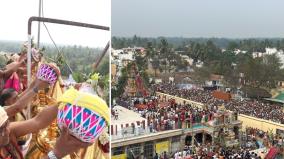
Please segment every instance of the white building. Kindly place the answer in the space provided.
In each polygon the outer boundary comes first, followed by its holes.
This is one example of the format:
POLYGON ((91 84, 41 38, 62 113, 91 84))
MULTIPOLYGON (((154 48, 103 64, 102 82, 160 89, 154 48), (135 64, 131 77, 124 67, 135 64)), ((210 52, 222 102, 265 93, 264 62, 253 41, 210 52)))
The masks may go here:
POLYGON ((265 53, 257 52, 253 52, 252 54, 253 58, 262 57, 264 54, 265 53))
POLYGON ((118 58, 119 54, 123 53, 123 50, 122 49, 116 50, 112 49, 111 52, 112 59, 113 58, 115 58, 113 59, 118 58))
POLYGON ((202 61, 198 60, 197 64, 196 62, 196 67, 200 68, 204 66, 203 65, 204 63, 202 61))
POLYGON ((212 87, 213 86, 222 87, 223 85, 222 81, 224 77, 221 75, 217 75, 214 74, 210 75, 210 80, 205 81, 205 85, 208 86, 212 87))
POLYGON ((270 54, 275 54, 276 52, 276 54, 282 51, 283 54, 283 51, 281 50, 279 51, 275 48, 266 48, 266 50, 265 54, 272 55, 270 54))
POLYGON ((122 68, 124 68, 130 62, 135 60, 134 53, 133 51, 129 50, 122 49, 116 50, 112 49, 111 54, 111 63, 116 66, 115 67, 113 66, 111 67, 116 69, 114 72, 112 69, 113 74, 117 75, 115 76, 117 77, 113 77, 113 78, 116 82, 118 78, 119 77, 121 76, 121 72, 122 68))
POLYGON ((191 67, 193 64, 193 59, 186 55, 180 55, 183 60, 187 61, 187 62, 191 67))
POLYGON ((275 55, 279 58, 282 65, 281 68, 284 68, 284 54, 283 50, 278 50, 275 48, 267 48, 264 50, 267 50, 263 53, 259 52, 255 52, 251 55, 253 55, 253 58, 260 57, 267 55, 277 54, 275 55))
POLYGON ((248 51, 244 51, 239 49, 236 49, 233 51, 236 55, 241 53, 244 54, 248 51))

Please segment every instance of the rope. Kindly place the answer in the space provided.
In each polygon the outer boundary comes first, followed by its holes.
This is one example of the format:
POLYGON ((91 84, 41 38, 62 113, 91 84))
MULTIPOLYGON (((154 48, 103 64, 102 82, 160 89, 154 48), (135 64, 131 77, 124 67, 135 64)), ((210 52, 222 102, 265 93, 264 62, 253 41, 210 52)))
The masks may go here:
MULTIPOLYGON (((68 68, 73 75, 73 70, 71 68, 64 55, 62 51, 60 51, 51 35, 48 28, 44 22, 43 23, 45 28, 50 38, 57 50, 59 55, 61 55, 64 60, 63 60, 68 67, 68 68)), ((109 41, 104 49, 102 54, 99 58, 97 62, 95 63, 94 68, 96 69, 100 63, 102 59, 105 55, 108 50, 109 46, 110 46, 109 41)), ((41 7, 42 17, 44 17, 44 11, 43 4, 43 0, 42 0, 41 7)), ((87 76, 85 75, 81 73, 83 76, 87 76)))
MULTIPOLYGON (((51 35, 49 30, 45 23, 43 21, 43 24, 49 36, 49 37, 53 43, 58 52, 58 54, 60 54, 63 58, 65 60, 63 60, 67 66, 69 70, 71 73, 72 75, 73 73, 73 71, 70 66, 67 62, 67 61, 62 51, 60 51, 55 42, 52 36, 51 35)), ((42 17, 44 17, 44 11, 43 4, 43 0, 42 1, 41 6, 42 10, 41 8, 42 13, 42 17)))

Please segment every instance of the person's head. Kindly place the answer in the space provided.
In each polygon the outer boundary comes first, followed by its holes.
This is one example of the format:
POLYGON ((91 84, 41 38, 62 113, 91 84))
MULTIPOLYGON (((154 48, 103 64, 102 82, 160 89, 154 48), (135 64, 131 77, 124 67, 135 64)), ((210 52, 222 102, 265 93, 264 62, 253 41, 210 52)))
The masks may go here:
POLYGON ((9 142, 9 133, 10 133, 8 129, 9 122, 7 113, 6 112, 3 107, 0 106, 0 147, 3 146, 7 145, 9 142))
POLYGON ((4 89, 2 92, 1 96, 0 97, 0 105, 2 106, 6 106, 14 104, 17 100, 18 96, 18 92, 11 88, 7 88, 9 89, 4 89))

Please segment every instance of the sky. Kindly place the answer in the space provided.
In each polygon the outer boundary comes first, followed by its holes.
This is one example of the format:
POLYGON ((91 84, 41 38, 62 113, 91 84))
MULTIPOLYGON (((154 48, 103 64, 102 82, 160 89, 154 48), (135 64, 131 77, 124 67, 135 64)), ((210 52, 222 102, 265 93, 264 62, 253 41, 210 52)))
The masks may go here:
MULTIPOLYGON (((106 26, 110 27, 111 23, 110 17, 111 15, 111 5, 110 0, 43 0, 43 5, 44 17, 51 18, 74 21, 106 26)), ((39 16, 39 0, 10 0, 8 1, 1 1, 0 6, 0 40, 19 41, 27 41, 28 19, 32 16, 39 16)), ((45 23, 49 30, 56 44, 75 45, 79 45, 103 48, 110 39, 110 31, 101 30, 62 25, 47 23, 45 23)), ((52 43, 43 25, 41 25, 41 30, 40 39, 41 43, 52 43)), ((37 42, 38 24, 37 22, 33 22, 32 29, 32 35, 35 40, 33 41, 37 42)))
POLYGON ((279 37, 284 38, 284 0, 112 0, 112 25, 112 36, 125 36, 127 37, 135 35, 146 37, 156 37, 160 36, 173 37, 214 37, 237 38, 252 38, 261 37, 270 38, 279 37))

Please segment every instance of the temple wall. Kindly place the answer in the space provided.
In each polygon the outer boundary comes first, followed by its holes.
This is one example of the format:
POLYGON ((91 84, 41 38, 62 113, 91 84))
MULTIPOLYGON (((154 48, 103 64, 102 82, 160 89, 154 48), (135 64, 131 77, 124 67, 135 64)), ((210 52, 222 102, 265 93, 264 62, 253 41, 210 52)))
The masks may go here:
MULTIPOLYGON (((276 133, 277 129, 280 130, 284 131, 284 124, 281 124, 267 120, 262 119, 245 115, 243 114, 239 114, 237 119, 243 122, 242 125, 243 130, 245 130, 246 127, 250 127, 257 128, 266 132, 272 130, 273 133, 276 133)), ((176 103, 180 103, 183 104, 184 102, 184 101, 189 104, 194 105, 198 107, 203 107, 204 105, 204 104, 197 102, 174 96, 159 92, 155 93, 162 98, 161 99, 167 100, 170 99, 175 99, 176 103)))
POLYGON ((274 132, 275 134, 277 129, 284 131, 284 124, 281 124, 267 120, 262 119, 245 115, 241 114, 238 117, 239 120, 243 122, 242 126, 244 130, 247 127, 252 127, 257 128, 266 132, 272 130, 273 134, 274 132))

